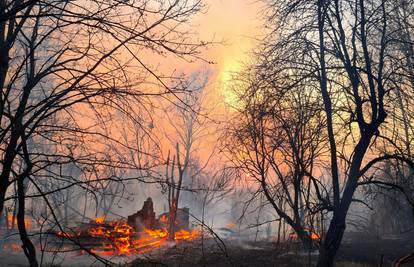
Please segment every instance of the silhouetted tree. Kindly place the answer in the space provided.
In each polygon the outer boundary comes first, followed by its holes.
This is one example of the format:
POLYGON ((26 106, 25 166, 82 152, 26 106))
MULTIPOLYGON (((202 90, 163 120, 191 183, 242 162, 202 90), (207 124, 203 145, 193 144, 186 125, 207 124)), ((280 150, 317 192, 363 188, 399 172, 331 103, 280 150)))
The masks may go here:
POLYGON ((356 201, 354 194, 363 178, 371 176, 375 170, 374 166, 386 160, 397 160, 413 166, 409 155, 401 152, 400 145, 391 141, 385 127, 396 104, 393 97, 402 91, 403 85, 411 87, 408 82, 410 78, 400 67, 402 62, 408 62, 410 57, 407 53, 401 53, 401 45, 408 42, 401 35, 401 31, 396 31, 394 22, 398 15, 395 1, 381 0, 322 0, 312 1, 300 0, 291 2, 272 0, 268 1, 269 7, 269 25, 271 32, 264 42, 264 48, 260 51, 263 56, 259 63, 264 72, 259 74, 259 78, 278 85, 279 94, 285 94, 293 90, 298 90, 305 94, 311 88, 315 88, 314 93, 316 97, 322 100, 324 128, 323 132, 327 136, 329 152, 318 158, 327 160, 329 181, 320 178, 316 186, 332 187, 328 199, 324 196, 319 200, 321 208, 332 212, 329 226, 320 247, 318 266, 332 266, 346 227, 346 218, 352 202, 356 201), (377 148, 380 143, 396 149, 381 153, 377 148))
POLYGON ((0 97, 0 147, 1 153, 0 166, 0 215, 3 214, 5 201, 17 198, 18 205, 17 216, 18 226, 24 252, 32 266, 38 266, 34 246, 28 236, 24 223, 26 199, 42 199, 47 205, 54 221, 60 221, 49 196, 58 192, 75 186, 87 191, 92 195, 99 193, 97 184, 106 180, 123 181, 124 177, 114 170, 130 170, 138 167, 129 161, 105 150, 104 146, 116 143, 120 146, 127 147, 108 131, 103 130, 121 113, 138 125, 144 124, 142 112, 145 102, 156 96, 166 96, 175 92, 169 78, 159 74, 144 55, 170 55, 182 58, 198 56, 198 49, 206 43, 193 41, 188 36, 192 33, 186 25, 187 20, 202 8, 200 1, 95 1, 58 0, 36 1, 26 0, 10 1, 0 1, 0 86, 2 90, 0 97), (76 166, 80 174, 71 175, 66 165, 76 166), (10 189, 12 185, 17 185, 16 195, 10 189), (149 83, 153 85, 143 87, 149 83))
POLYGON ((241 76, 241 84, 236 86, 241 88, 241 94, 238 100, 240 107, 236 116, 230 123, 226 138, 225 147, 236 166, 247 174, 248 181, 254 181, 253 185, 258 186, 256 195, 263 195, 279 217, 297 232, 299 238, 307 249, 312 248, 312 240, 311 235, 314 230, 308 220, 311 214, 319 212, 318 198, 329 202, 327 189, 320 190, 319 182, 314 176, 314 170, 317 163, 317 159, 326 149, 326 139, 323 132, 325 123, 321 114, 322 110, 320 101, 316 98, 314 89, 306 86, 306 79, 300 86, 306 87, 306 91, 292 90, 280 94, 277 81, 265 79, 263 74, 268 72, 259 66, 250 73, 251 77, 241 76))

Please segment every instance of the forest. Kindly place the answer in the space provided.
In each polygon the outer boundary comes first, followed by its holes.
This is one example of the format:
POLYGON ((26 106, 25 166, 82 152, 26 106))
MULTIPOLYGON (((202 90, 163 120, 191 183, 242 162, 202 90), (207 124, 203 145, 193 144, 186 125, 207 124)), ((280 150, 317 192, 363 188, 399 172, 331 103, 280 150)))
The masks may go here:
POLYGON ((0 0, 0 212, 0 266, 46 266, 193 267, 240 266, 395 267, 414 266, 414 66, 414 0, 19 0, 0 0))

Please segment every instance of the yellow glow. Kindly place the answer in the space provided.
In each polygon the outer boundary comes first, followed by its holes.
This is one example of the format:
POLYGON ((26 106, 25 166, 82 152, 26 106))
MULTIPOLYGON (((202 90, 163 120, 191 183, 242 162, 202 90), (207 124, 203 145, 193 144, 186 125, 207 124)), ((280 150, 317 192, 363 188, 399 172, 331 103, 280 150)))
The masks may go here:
POLYGON ((248 59, 250 51, 257 45, 257 41, 263 36, 262 23, 262 18, 258 15, 262 9, 262 3, 258 1, 222 0, 205 0, 208 7, 208 12, 196 18, 199 26, 199 31, 203 37, 208 40, 214 35, 214 41, 220 43, 212 47, 205 53, 205 57, 216 63, 212 66, 215 74, 211 81, 212 88, 214 92, 211 96, 221 103, 225 104, 226 108, 237 105, 237 98, 233 91, 232 84, 234 74, 242 70, 244 62, 248 59))
POLYGON ((241 71, 241 63, 236 61, 231 61, 224 65, 223 71, 222 69, 219 76, 219 81, 221 92, 224 102, 228 105, 232 107, 237 106, 237 97, 234 92, 234 88, 232 88, 233 83, 233 79, 234 79, 237 72, 241 71))
POLYGON ((231 108, 235 108, 239 105, 238 101, 238 97, 235 91, 239 91, 242 88, 237 88, 241 83, 237 81, 239 72, 242 72, 245 65, 249 59, 249 52, 253 49, 256 44, 256 42, 252 39, 241 36, 235 39, 235 41, 237 44, 228 49, 226 54, 222 57, 222 62, 219 67, 218 82, 219 93, 223 100, 226 105, 231 108))

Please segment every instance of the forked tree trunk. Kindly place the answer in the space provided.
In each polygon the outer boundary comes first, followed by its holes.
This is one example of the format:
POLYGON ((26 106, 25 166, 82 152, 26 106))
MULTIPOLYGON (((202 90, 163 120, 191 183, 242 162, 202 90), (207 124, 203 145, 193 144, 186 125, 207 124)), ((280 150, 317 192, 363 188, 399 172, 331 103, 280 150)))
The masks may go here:
POLYGON ((360 176, 360 169, 364 156, 365 155, 375 131, 373 128, 368 128, 364 133, 355 148, 355 152, 352 160, 348 177, 345 188, 343 192, 340 204, 337 206, 330 224, 324 241, 320 248, 320 253, 317 266, 320 267, 329 267, 333 266, 334 259, 341 243, 346 226, 346 217, 349 209, 352 202, 353 196, 358 185, 358 180, 360 176))

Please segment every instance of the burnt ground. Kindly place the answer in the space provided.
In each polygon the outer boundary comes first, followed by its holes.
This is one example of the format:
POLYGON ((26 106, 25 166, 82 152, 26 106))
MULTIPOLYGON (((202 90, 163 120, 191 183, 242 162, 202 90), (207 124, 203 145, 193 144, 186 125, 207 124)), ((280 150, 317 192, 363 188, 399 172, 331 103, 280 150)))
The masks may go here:
MULTIPOLYGON (((369 266, 381 266, 381 261, 383 266, 391 266, 394 261, 401 257, 414 252, 414 233, 406 234, 392 238, 388 238, 374 237, 358 233, 348 234, 342 243, 337 258, 339 261, 344 260, 351 260, 360 263, 369 264, 369 266)), ((405 266, 414 266, 414 261, 413 263, 404 265, 405 266)))
POLYGON ((260 242, 256 243, 252 242, 226 241, 226 249, 221 249, 210 239, 204 247, 204 257, 199 243, 194 243, 181 244, 163 251, 148 255, 144 258, 136 260, 127 266, 130 267, 154 267, 169 266, 174 267, 207 266, 211 267, 244 266, 306 266, 307 255, 301 255, 297 253, 288 252, 287 247, 276 247, 275 244, 268 242, 260 242))
MULTIPOLYGON (((278 245, 270 242, 256 242, 227 241, 226 250, 218 248, 213 240, 205 241, 204 252, 204 257, 199 243, 182 244, 152 253, 127 265, 129 267, 159 267, 163 266, 176 267, 204 266, 208 267, 246 266, 257 266, 261 267, 280 266, 313 266, 317 258, 317 251, 311 253, 301 252, 294 243, 278 245)), ((364 267, 392 266, 393 262, 400 257, 408 254, 414 252, 414 235, 405 235, 401 237, 382 239, 362 234, 355 234, 346 236, 336 258, 337 266, 364 267)), ((403 266, 414 266, 414 263, 403 266)))
MULTIPOLYGON (((229 266, 252 267, 277 267, 290 267, 313 266, 317 258, 317 251, 310 253, 300 252, 298 244, 288 243, 277 245, 271 242, 251 242, 234 239, 225 241, 227 249, 220 248, 213 239, 206 239, 204 247, 204 258, 200 240, 181 244, 162 247, 144 255, 140 255, 135 261, 133 256, 113 259, 117 266, 132 267, 195 267, 199 266, 212 267, 225 267, 229 266)), ((338 253, 336 267, 384 267, 391 266, 395 259, 408 254, 414 252, 414 234, 387 239, 358 234, 348 235, 344 238, 341 248, 338 253)), ((104 266, 87 255, 80 256, 79 253, 66 253, 55 260, 53 266, 65 267, 74 266, 80 267, 93 266, 104 266)), ((0 267, 6 266, 23 267, 28 265, 23 253, 0 251, 0 267)), ((403 266, 414 266, 413 264, 403 266)), ((49 255, 48 258, 54 255, 49 255)))

